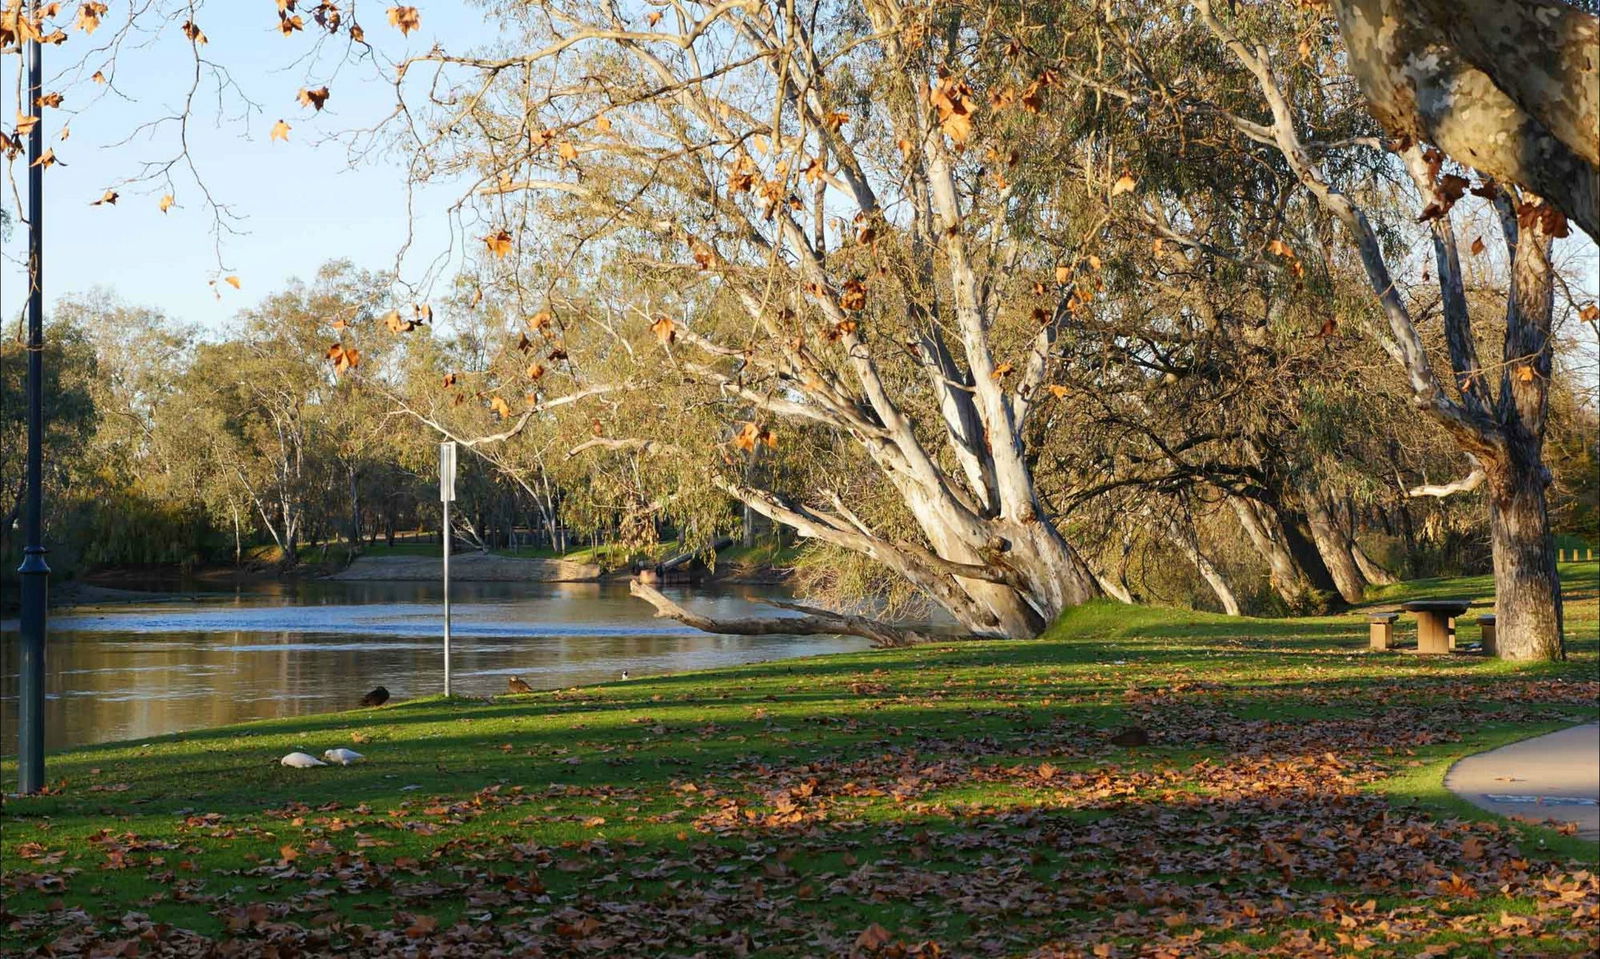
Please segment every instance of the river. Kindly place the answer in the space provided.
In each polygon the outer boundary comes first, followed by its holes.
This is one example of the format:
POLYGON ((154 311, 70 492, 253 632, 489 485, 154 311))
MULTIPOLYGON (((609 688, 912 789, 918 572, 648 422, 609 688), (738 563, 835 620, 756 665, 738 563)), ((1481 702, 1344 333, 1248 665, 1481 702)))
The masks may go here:
MULTIPOLYGON (((442 692, 441 587, 428 583, 304 581, 193 595, 187 599, 64 609, 52 613, 46 660, 46 748, 52 749, 157 735, 248 720, 351 709, 369 689, 382 684, 397 701, 442 692)), ((452 672, 454 693, 482 696, 506 691, 507 678, 518 674, 537 689, 619 680, 624 669, 636 677, 866 648, 868 642, 853 637, 709 635, 654 616, 651 606, 628 595, 625 583, 456 583, 452 590, 452 672)), ((712 615, 735 616, 766 610, 759 600, 787 595, 779 587, 733 586, 662 590, 679 602, 712 615)), ((17 622, 0 621, 0 754, 16 755, 17 622)))

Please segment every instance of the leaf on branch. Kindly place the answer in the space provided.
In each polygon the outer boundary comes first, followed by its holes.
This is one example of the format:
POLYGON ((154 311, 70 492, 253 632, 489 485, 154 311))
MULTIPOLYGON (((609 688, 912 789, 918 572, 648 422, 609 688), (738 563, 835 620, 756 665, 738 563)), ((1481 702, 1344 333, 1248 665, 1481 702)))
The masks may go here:
POLYGON ((289 132, 292 127, 280 118, 271 129, 269 137, 269 141, 282 140, 287 142, 289 132))
POLYGON ((571 163, 577 158, 577 151, 574 145, 568 140, 561 140, 557 146, 557 152, 561 159, 566 163, 571 163))
POLYGON ((161 212, 165 213, 174 205, 175 201, 173 194, 167 194, 162 197, 157 206, 161 212))
POLYGON ((224 277, 224 281, 237 290, 241 288, 241 281, 239 277, 235 275, 231 275, 224 277))
POLYGON ((301 105, 314 107, 318 111, 322 110, 330 94, 329 88, 325 86, 315 89, 301 88, 297 98, 301 105))
POLYGON ((361 355, 357 349, 345 347, 341 342, 336 342, 329 347, 326 354, 328 359, 333 363, 336 373, 343 373, 359 365, 361 355))
POLYGON ((700 270, 709 270, 715 261, 715 254, 709 246, 697 238, 691 238, 690 248, 692 256, 700 270))
POLYGON ((503 258, 512 251, 512 235, 507 229, 501 229, 495 233, 482 238, 489 252, 497 258, 503 258))
POLYGON ((491 400, 490 405, 492 410, 502 419, 509 419, 511 416, 511 411, 508 403, 501 396, 495 395, 491 400))
POLYGON ((1470 252, 1474 255, 1480 255, 1484 253, 1486 248, 1485 244, 1481 236, 1477 236, 1473 241, 1470 247, 1470 252))
POLYGON ((853 312, 863 310, 866 305, 866 288, 863 282, 858 278, 852 278, 842 286, 838 303, 842 309, 853 312))
POLYGON ((420 14, 416 7, 408 6, 396 6, 387 9, 388 20, 391 25, 399 28, 404 36, 420 27, 420 14))
POLYGON ((108 9, 107 4, 100 2, 86 2, 81 5, 74 22, 75 27, 82 30, 87 34, 92 34, 100 25, 101 19, 108 9))
POLYGON ((527 320, 527 326, 531 329, 537 331, 541 331, 547 338, 552 335, 550 331, 553 321, 553 315, 547 311, 540 311, 527 320))
POLYGON ((107 83, 108 81, 103 72, 98 70, 90 77, 91 81, 102 85, 107 83))
POLYGON ((745 423, 732 440, 733 445, 747 452, 754 452, 758 446, 765 446, 770 449, 777 449, 777 443, 775 435, 768 429, 752 421, 745 423))
POLYGON ((1113 183, 1110 196, 1114 198, 1123 194, 1131 192, 1136 188, 1137 181, 1130 172, 1125 172, 1113 183))
POLYGON ((1317 333, 1313 334, 1314 338, 1328 339, 1335 335, 1338 325, 1335 317, 1329 316, 1324 321, 1317 333))
POLYGON ((108 189, 100 199, 91 203, 90 206, 111 205, 115 205, 119 197, 118 192, 108 189))
POLYGON ((190 21, 185 21, 182 26, 182 30, 185 36, 195 45, 202 45, 208 42, 206 35, 202 32, 194 22, 190 21))
POLYGON ((647 15, 645 19, 648 26, 652 28, 659 24, 663 16, 662 11, 653 11, 647 15))
POLYGON ((349 35, 352 41, 358 43, 365 43, 364 36, 364 31, 359 24, 352 23, 349 30, 349 35))
POLYGON ((1466 178, 1453 174, 1446 174, 1435 181, 1433 196, 1418 218, 1418 222, 1424 222, 1445 216, 1466 191, 1470 184, 1466 178))
POLYGON ((1056 384, 1050 384, 1047 388, 1054 397, 1058 398, 1064 398, 1070 394, 1070 389, 1064 385, 1056 384))
POLYGON ((855 333, 858 328, 857 322, 853 320, 843 320, 827 329, 824 335, 829 342, 837 341, 848 335, 855 333))
POLYGON ((1269 253, 1288 259, 1295 259, 1296 255, 1294 251, 1290 246, 1280 239, 1274 239, 1269 243, 1267 248, 1269 253))
POLYGON ((442 388, 446 390, 453 388, 457 381, 457 374, 453 372, 445 374, 442 379, 442 388))
POLYGON ((37 104, 42 107, 59 108, 63 100, 63 95, 58 92, 52 92, 41 96, 36 99, 37 104))
POLYGON ((47 168, 53 165, 57 162, 54 154, 53 148, 45 150, 31 166, 38 166, 43 168, 47 168))
POLYGON ((350 323, 341 317, 341 318, 336 319, 329 325, 336 331, 341 331, 350 327, 350 323))
POLYGON ((516 348, 519 352, 526 353, 532 346, 532 342, 525 333, 520 333, 516 348))
POLYGON ((540 380, 545 373, 545 368, 540 362, 534 362, 527 368, 527 375, 530 380, 540 380))
POLYGON ((676 339, 676 324, 669 316, 661 315, 650 326, 651 331, 663 345, 670 345, 676 339))
POLYGON ((1581 307, 1579 311, 1579 316, 1580 320, 1594 324, 1600 325, 1600 306, 1593 302, 1591 302, 1581 307))
POLYGON ((390 332, 397 333, 409 332, 415 329, 418 324, 416 320, 404 318, 398 310, 392 310, 385 314, 383 318, 385 325, 390 332))
POLYGON ((964 144, 970 137, 973 131, 972 115, 975 104, 971 87, 964 81, 947 75, 935 86, 930 95, 930 101, 935 111, 942 132, 958 146, 964 144))
POLYGON ((304 25, 301 17, 297 15, 291 16, 284 12, 280 11, 279 15, 280 19, 279 26, 280 32, 285 36, 289 36, 296 31, 302 30, 304 25))

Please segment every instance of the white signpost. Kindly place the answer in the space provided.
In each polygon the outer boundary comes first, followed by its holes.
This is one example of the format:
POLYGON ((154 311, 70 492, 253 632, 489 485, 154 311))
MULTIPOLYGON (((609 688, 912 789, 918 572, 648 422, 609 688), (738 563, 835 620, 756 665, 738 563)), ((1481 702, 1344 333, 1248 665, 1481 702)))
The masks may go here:
POLYGON ((456 442, 442 442, 440 446, 440 495, 443 517, 443 597, 444 695, 451 696, 451 662, 450 563, 452 530, 450 516, 450 505, 455 499, 456 456, 457 446, 456 442))

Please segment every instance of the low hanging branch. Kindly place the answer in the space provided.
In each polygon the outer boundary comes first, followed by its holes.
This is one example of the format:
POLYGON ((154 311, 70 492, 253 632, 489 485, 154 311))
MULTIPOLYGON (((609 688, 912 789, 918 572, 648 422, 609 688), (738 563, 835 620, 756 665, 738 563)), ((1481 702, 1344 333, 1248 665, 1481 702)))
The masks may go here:
POLYGON ((931 640, 929 636, 920 632, 849 614, 830 612, 788 603, 772 603, 782 608, 803 612, 798 616, 767 618, 714 619, 690 611, 677 604, 653 587, 635 579, 630 581, 629 592, 655 606, 657 618, 670 618, 704 632, 737 635, 760 635, 791 634, 800 635, 833 634, 860 636, 871 640, 874 646, 882 648, 907 646, 931 640))

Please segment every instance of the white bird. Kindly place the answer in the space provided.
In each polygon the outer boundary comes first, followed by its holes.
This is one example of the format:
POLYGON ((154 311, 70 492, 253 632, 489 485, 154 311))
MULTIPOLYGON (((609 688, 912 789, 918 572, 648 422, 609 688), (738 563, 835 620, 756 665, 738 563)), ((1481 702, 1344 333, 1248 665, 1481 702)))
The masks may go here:
POLYGON ((293 768, 309 768, 328 764, 306 753, 296 751, 285 755, 280 761, 281 765, 293 768))
POLYGON ((623 680, 628 680, 630 677, 628 670, 622 670, 620 677, 623 680))
POLYGON ((364 759, 363 754, 344 748, 335 748, 324 751, 324 758, 332 762, 347 766, 354 762, 364 759))

